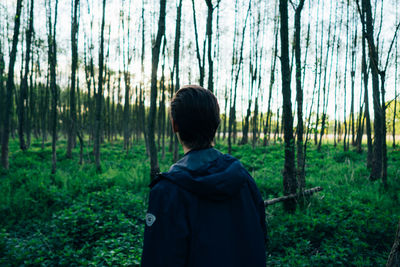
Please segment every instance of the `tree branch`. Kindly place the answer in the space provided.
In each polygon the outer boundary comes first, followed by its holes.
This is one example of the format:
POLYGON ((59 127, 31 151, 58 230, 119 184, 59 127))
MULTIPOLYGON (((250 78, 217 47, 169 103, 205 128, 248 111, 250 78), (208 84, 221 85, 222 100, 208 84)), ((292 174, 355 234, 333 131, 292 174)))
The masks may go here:
POLYGON ((276 203, 286 201, 290 199, 295 199, 299 197, 300 196, 305 196, 314 194, 315 192, 322 191, 323 189, 323 188, 320 186, 305 190, 302 192, 285 196, 280 197, 267 200, 264 201, 264 205, 267 206, 272 205, 276 203))

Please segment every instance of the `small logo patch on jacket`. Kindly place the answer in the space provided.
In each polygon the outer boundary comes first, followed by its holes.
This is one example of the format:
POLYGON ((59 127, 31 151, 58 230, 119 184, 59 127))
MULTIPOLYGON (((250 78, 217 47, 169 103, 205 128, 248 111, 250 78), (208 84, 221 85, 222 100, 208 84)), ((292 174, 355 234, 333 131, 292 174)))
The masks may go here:
POLYGON ((146 225, 149 227, 151 227, 156 220, 156 218, 153 214, 149 213, 147 213, 146 216, 146 225))

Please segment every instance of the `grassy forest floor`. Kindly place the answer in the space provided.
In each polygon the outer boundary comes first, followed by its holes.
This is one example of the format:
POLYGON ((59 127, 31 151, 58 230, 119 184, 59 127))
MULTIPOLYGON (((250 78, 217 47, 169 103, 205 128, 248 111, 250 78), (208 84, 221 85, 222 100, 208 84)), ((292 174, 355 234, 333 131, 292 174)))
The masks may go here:
MULTIPOLYGON (((101 152, 103 173, 97 174, 94 164, 88 162, 91 156, 84 154, 85 164, 79 165, 78 149, 74 150, 74 159, 65 158, 66 144, 62 139, 58 144, 57 174, 51 176, 51 147, 49 142, 42 151, 40 142, 35 140, 28 152, 21 152, 18 147, 18 141, 10 141, 10 171, 0 170, 0 265, 82 266, 120 265, 131 266, 140 264, 145 214, 148 196, 149 162, 146 156, 144 144, 134 146, 128 154, 122 151, 122 141, 103 144, 101 152)), ((391 249, 400 213, 400 150, 388 150, 388 175, 389 189, 385 191, 380 181, 372 182, 368 181, 369 172, 365 167, 366 153, 343 152, 342 146, 335 148, 331 145, 324 145, 321 152, 317 152, 313 147, 309 148, 306 169, 307 187, 322 186, 324 190, 311 197, 309 201, 293 214, 285 214, 280 203, 266 208, 270 239, 267 262, 271 266, 329 266, 336 265, 359 266, 383 266, 391 249)), ((232 154, 240 160, 255 179, 265 200, 282 195, 283 145, 277 144, 266 147, 234 146, 232 154)), ((168 171, 172 156, 167 151, 165 159, 160 159, 161 171, 168 171)), ((219 143, 216 148, 226 153, 227 146, 219 143)))

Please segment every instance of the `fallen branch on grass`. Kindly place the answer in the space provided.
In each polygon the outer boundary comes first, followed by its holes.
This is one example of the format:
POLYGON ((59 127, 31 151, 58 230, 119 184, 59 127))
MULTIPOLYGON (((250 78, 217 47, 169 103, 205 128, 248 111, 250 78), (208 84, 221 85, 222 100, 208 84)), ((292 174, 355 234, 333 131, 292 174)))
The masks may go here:
POLYGON ((267 206, 272 205, 276 203, 285 201, 291 199, 295 199, 299 197, 300 196, 306 196, 311 195, 316 192, 323 190, 323 188, 319 186, 309 189, 305 190, 302 192, 285 196, 280 197, 267 200, 264 201, 264 205, 267 206))
POLYGON ((394 243, 392 249, 390 253, 389 258, 386 265, 388 267, 393 267, 400 266, 400 219, 399 222, 398 227, 394 243))

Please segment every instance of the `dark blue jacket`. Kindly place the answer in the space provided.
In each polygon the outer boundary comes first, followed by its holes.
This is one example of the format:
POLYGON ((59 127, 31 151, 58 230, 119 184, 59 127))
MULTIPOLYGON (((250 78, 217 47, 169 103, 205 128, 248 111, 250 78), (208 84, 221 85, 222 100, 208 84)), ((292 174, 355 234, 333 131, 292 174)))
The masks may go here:
POLYGON ((218 267, 250 266, 255 267, 266 265, 266 254, 265 245, 266 235, 265 208, 259 191, 253 179, 238 160, 229 155, 225 155, 213 148, 190 151, 167 172, 162 174, 152 183, 145 229, 142 262, 143 267, 169 266, 177 267, 181 266, 218 267))

